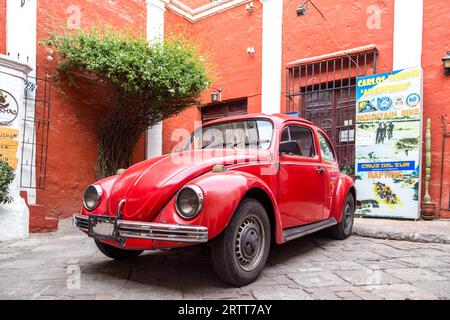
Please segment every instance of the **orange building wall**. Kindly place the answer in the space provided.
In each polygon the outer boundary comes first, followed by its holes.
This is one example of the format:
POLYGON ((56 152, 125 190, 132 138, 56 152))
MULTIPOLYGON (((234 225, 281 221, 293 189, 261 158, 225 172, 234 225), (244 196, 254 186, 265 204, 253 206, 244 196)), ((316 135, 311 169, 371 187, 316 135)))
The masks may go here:
MULTIPOLYGON (((305 17, 296 17, 297 0, 286 0, 284 4, 283 14, 282 69, 281 77, 282 81, 281 110, 285 112, 285 67, 288 62, 301 58, 314 56, 369 44, 377 44, 380 51, 376 66, 380 72, 391 70, 392 64, 393 17, 394 13, 393 2, 367 0, 339 2, 315 1, 317 5, 328 19, 330 27, 338 44, 332 39, 320 15, 311 7, 305 17), (381 30, 371 30, 367 28, 367 19, 355 19, 356 16, 368 18, 367 9, 370 5, 377 5, 381 10, 381 30), (339 13, 339 19, 334 18, 339 13)), ((223 100, 248 96, 248 112, 261 112, 261 69, 262 47, 262 15, 263 5, 255 1, 256 9, 251 15, 245 9, 245 4, 191 24, 179 16, 176 25, 183 19, 188 25, 190 38, 200 45, 205 56, 211 67, 213 82, 209 89, 202 95, 202 102, 206 103, 210 101, 210 94, 216 88, 223 88, 222 96, 223 100), (253 57, 246 54, 246 47, 255 47, 255 53, 253 57)), ((171 132, 180 125, 189 130, 193 129, 192 120, 200 120, 201 113, 197 110, 191 113, 186 112, 181 116, 166 120, 163 129, 163 153, 171 152, 175 143, 170 141, 171 132)), ((172 32, 173 12, 166 10, 166 34, 172 32)))
POLYGON ((0 0, 0 54, 6 54, 6 0, 0 0))
MULTIPOLYGON (((210 75, 213 81, 209 89, 204 92, 201 97, 201 103, 209 103, 211 92, 216 88, 222 88, 222 100, 248 97, 248 113, 260 112, 261 96, 262 22, 262 5, 255 2, 256 9, 251 15, 246 11, 245 4, 212 16, 194 23, 187 22, 187 20, 178 16, 169 10, 166 11, 165 30, 166 36, 178 33, 188 27, 190 31, 187 37, 199 46, 201 52, 210 68, 210 75), (247 47, 255 47, 255 55, 250 57, 247 53, 247 47)), ((201 113, 196 106, 189 109, 179 116, 164 121, 163 134, 163 153, 169 153, 177 142, 170 139, 173 130, 180 127, 192 131, 195 121, 201 121, 201 113)))
MULTIPOLYGON (((97 155, 96 125, 107 107, 107 101, 104 93, 81 87, 79 90, 73 88, 69 89, 69 94, 62 94, 53 88, 51 99, 50 125, 46 189, 37 192, 37 203, 47 206, 45 212, 35 212, 31 208, 30 226, 32 231, 44 230, 53 227, 51 218, 60 217, 67 217, 79 210, 83 189, 95 180, 94 171, 97 155)), ((109 24, 117 28, 131 30, 137 34, 145 36, 146 16, 145 0, 119 0, 112 2, 61 0, 56 2, 51 0, 39 0, 38 5, 38 42, 48 36, 48 31, 60 32, 65 29, 67 19, 70 15, 65 11, 72 5, 78 5, 81 10, 81 27, 86 28, 92 25, 109 24)), ((38 45, 38 63, 41 76, 44 68, 48 68, 50 75, 54 72, 56 61, 48 62, 46 58, 48 54, 45 47, 38 45)), ((135 155, 135 161, 144 159, 143 139, 135 155)))
MULTIPOLYGON (((290 62, 302 58, 312 57, 371 44, 377 45, 379 49, 379 55, 377 61, 377 72, 383 72, 392 70, 394 1, 375 1, 371 0, 349 1, 332 1, 318 0, 314 2, 327 19, 328 29, 319 13, 310 5, 306 15, 297 17, 296 10, 299 2, 295 0, 284 1, 283 19, 282 60, 283 69, 290 62), (368 29, 367 24, 367 8, 372 5, 377 5, 381 10, 381 29, 368 29), (333 35, 331 37, 329 29, 333 35)), ((286 85, 285 70, 282 69, 282 81, 281 110, 286 112, 286 85)))
MULTIPOLYGON (((201 114, 197 107, 195 106, 189 108, 177 116, 172 117, 163 121, 163 129, 162 133, 163 145, 163 154, 170 153, 175 146, 182 141, 172 141, 172 136, 175 130, 180 129, 184 129, 190 132, 194 130, 194 122, 199 120, 201 118, 201 114)), ((196 44, 196 39, 192 36, 193 24, 184 18, 174 13, 170 10, 165 10, 165 38, 176 37, 182 35, 187 40, 196 44)))
MULTIPOLYGON (((446 113, 449 117, 447 131, 450 131, 450 76, 444 76, 442 58, 450 49, 450 31, 447 24, 450 20, 450 11, 445 9, 440 2, 429 0, 424 0, 424 24, 422 60, 424 79, 423 89, 424 121, 424 135, 425 131, 426 119, 431 118, 432 148, 432 166, 430 188, 430 194, 432 201, 439 202, 439 191, 441 172, 442 131, 440 116, 446 113)), ((444 160, 443 191, 443 206, 449 207, 448 203, 450 186, 450 138, 447 138, 446 147, 447 152, 444 160)), ((441 216, 450 218, 450 211, 441 211, 441 216)), ((425 168, 425 144, 423 144, 423 168, 425 168)), ((425 175, 425 170, 423 170, 423 182, 425 175)))

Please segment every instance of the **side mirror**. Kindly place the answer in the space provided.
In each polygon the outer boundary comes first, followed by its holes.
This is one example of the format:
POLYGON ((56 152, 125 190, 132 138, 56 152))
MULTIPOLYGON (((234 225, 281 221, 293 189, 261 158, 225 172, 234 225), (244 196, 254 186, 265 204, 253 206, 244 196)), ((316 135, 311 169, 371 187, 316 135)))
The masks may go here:
POLYGON ((281 154, 294 155, 301 155, 301 152, 298 143, 295 141, 289 140, 291 141, 285 141, 280 143, 279 149, 279 153, 281 154))

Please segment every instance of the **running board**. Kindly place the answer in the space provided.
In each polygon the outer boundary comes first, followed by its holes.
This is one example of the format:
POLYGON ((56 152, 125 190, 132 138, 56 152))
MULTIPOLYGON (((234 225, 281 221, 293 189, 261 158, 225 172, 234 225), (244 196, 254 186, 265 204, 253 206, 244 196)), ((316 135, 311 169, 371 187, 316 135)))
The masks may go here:
POLYGON ((291 228, 286 230, 284 230, 284 234, 285 240, 286 242, 315 232, 335 225, 337 224, 337 222, 335 218, 330 218, 325 220, 298 227, 291 228))

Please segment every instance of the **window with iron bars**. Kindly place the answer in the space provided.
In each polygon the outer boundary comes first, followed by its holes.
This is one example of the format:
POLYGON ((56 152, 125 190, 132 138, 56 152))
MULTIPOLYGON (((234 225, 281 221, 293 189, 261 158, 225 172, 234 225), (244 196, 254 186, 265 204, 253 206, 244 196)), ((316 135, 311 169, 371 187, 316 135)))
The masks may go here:
POLYGON ((374 47, 363 51, 349 51, 344 53, 328 55, 321 59, 303 59, 288 65, 286 72, 286 112, 298 112, 300 116, 312 122, 326 131, 335 146, 340 167, 342 171, 350 175, 354 175, 355 136, 356 78, 370 74, 376 74, 376 63, 378 50, 374 47))

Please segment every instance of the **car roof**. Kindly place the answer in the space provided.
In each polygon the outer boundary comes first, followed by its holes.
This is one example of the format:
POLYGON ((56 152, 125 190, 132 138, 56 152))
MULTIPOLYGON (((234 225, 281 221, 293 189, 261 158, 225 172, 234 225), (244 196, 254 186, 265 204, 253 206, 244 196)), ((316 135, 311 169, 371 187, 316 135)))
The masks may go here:
POLYGON ((274 114, 256 113, 247 114, 243 115, 227 117, 206 122, 202 125, 209 125, 223 122, 227 122, 240 120, 253 119, 267 119, 272 120, 276 124, 281 125, 288 121, 294 121, 309 124, 313 124, 313 123, 301 117, 295 116, 279 113, 274 114))

